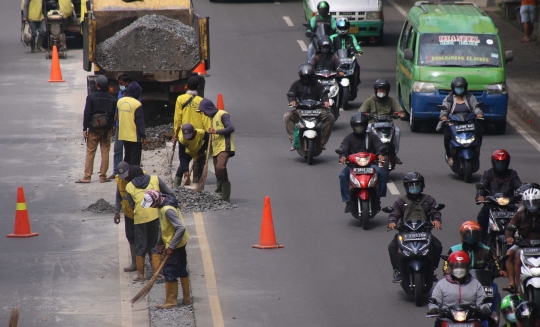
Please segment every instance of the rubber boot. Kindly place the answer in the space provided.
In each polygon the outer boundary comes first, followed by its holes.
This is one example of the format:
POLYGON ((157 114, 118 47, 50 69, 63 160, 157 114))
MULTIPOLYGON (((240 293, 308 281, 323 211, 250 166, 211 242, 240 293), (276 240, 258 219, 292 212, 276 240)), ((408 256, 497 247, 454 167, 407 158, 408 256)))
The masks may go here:
POLYGON ((135 271, 137 270, 136 259, 136 254, 134 245, 130 245, 131 261, 131 265, 127 267, 124 268, 124 272, 130 272, 135 271))
MULTIPOLYGON (((162 261, 162 257, 161 254, 152 254, 151 259, 152 270, 154 275, 159 268, 159 267, 162 261)), ((160 273, 157 278, 156 281, 157 283, 165 281, 164 280, 164 278, 162 274, 160 273)))
POLYGON ((30 42, 31 46, 31 53, 37 53, 36 46, 36 38, 34 37, 32 37, 30 42))
POLYGON ((165 285, 165 303, 161 305, 156 305, 156 308, 161 309, 165 309, 176 308, 178 305, 177 301, 178 293, 178 281, 175 281, 171 282, 166 282, 165 285))
POLYGON ((180 186, 182 181, 182 177, 177 175, 176 175, 174 179, 173 186, 174 187, 176 188, 180 186))
POLYGON ((137 276, 132 280, 134 281, 138 281, 140 282, 145 281, 144 274, 144 268, 145 260, 145 256, 136 256, 137 276))
POLYGON ((222 200, 230 203, 231 185, 231 183, 229 182, 223 182, 222 185, 222 200))
POLYGON ((191 304, 190 290, 189 281, 189 277, 184 277, 186 278, 180 278, 181 282, 182 291, 183 295, 183 299, 182 303, 185 305, 187 305, 191 304))
POLYGON ((223 181, 219 179, 217 179, 217 186, 214 192, 217 193, 215 194, 221 196, 222 190, 223 181))
POLYGON ((44 38, 45 37, 38 35, 36 43, 36 47, 38 52, 46 52, 46 50, 42 47, 44 38))

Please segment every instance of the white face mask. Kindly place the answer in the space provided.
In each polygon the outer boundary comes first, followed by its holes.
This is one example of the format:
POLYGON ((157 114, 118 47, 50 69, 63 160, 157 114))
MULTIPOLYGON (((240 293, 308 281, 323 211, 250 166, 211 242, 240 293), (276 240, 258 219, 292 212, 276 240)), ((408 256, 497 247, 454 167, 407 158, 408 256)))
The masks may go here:
POLYGON ((376 96, 379 98, 382 98, 386 96, 386 93, 382 92, 377 92, 376 96))
POLYGON ((460 279, 466 276, 467 274, 467 270, 464 268, 456 268, 454 269, 453 270, 452 275, 457 278, 460 279))

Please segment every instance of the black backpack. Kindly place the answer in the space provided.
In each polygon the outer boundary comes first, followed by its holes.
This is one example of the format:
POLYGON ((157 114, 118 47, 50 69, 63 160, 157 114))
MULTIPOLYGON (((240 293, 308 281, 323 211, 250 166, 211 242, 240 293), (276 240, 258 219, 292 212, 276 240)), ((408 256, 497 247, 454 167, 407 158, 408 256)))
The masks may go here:
POLYGON ((423 208, 422 205, 427 199, 429 195, 423 194, 419 200, 414 202, 412 201, 406 196, 400 197, 406 204, 406 209, 403 216, 403 221, 416 220, 426 221, 428 220, 423 208))

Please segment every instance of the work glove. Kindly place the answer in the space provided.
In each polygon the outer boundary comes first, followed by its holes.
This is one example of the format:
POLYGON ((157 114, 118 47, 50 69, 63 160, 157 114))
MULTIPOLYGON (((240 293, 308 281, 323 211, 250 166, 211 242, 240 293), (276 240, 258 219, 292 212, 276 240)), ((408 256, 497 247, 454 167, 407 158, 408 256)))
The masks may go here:
POLYGON ((489 306, 487 305, 485 305, 481 307, 481 314, 484 316, 489 316, 491 314, 491 310, 489 306))
POLYGON ((439 313, 439 308, 435 307, 434 307, 430 309, 429 308, 428 314, 431 315, 435 315, 439 313))
POLYGON ((312 32, 310 31, 306 31, 305 35, 307 36, 305 37, 311 38, 312 34, 312 32))

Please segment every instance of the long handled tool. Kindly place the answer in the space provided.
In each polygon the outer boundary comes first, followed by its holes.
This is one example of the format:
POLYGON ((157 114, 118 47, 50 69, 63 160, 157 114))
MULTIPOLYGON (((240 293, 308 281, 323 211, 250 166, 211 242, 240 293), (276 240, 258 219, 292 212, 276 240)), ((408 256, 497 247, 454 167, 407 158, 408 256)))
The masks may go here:
POLYGON ((13 308, 11 312, 9 323, 9 327, 17 327, 19 318, 19 309, 17 308, 13 308))
POLYGON ((189 173, 188 177, 183 178, 183 179, 180 186, 185 186, 187 181, 190 177, 193 171, 194 167, 196 163, 195 161, 194 161, 189 172, 189 173))
POLYGON ((195 192, 203 190, 204 188, 208 172, 209 159, 211 150, 212 140, 212 135, 210 135, 207 151, 206 158, 206 162, 203 171, 196 189, 192 192, 195 192))
MULTIPOLYGON (((172 150, 172 154, 170 159, 169 162, 169 167, 171 167, 175 152, 177 141, 178 143, 178 139, 176 139, 176 140, 173 144, 172 150)), ((181 127, 180 124, 177 128, 173 137, 177 137, 181 127)))
POLYGON ((154 273, 152 277, 144 287, 131 299, 131 303, 135 303, 137 302, 149 293, 154 284, 157 279, 160 272, 163 268, 166 262, 169 258, 171 256, 167 255, 166 256, 162 262, 159 267, 154 273))

